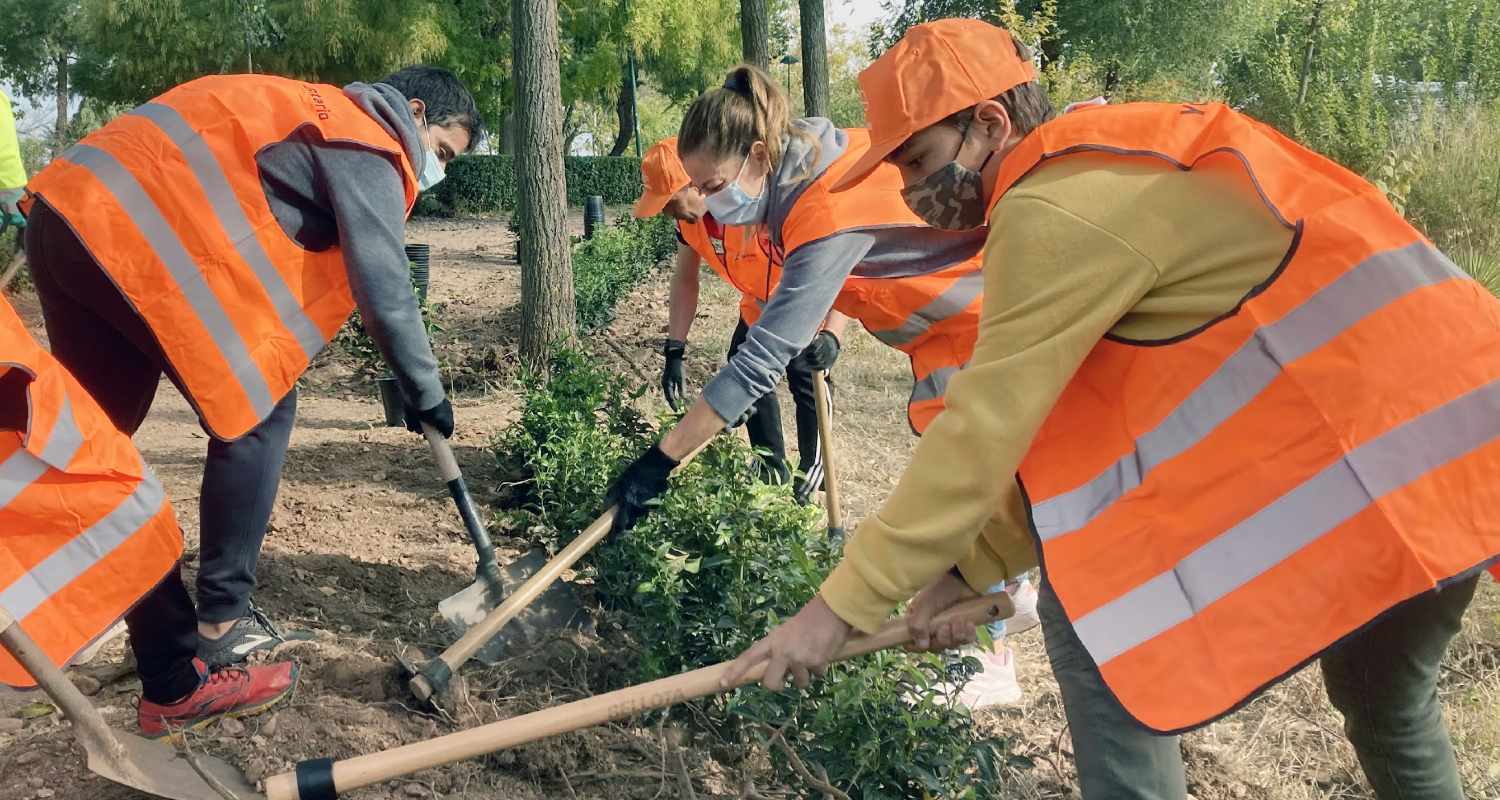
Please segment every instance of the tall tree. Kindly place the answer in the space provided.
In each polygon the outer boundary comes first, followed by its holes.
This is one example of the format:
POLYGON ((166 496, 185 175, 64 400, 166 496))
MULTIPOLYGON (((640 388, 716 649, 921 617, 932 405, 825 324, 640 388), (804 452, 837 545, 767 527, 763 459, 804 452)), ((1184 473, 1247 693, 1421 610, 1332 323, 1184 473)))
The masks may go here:
POLYGON ((80 23, 80 4, 75 0, 0 0, 0 20, 5 20, 0 32, 0 78, 11 84, 20 95, 31 97, 53 96, 56 104, 56 118, 53 151, 55 156, 70 143, 70 101, 74 92, 71 77, 75 70, 81 36, 80 23))
POLYGON ((740 23, 742 43, 742 57, 745 62, 753 64, 765 69, 769 69, 769 41, 770 29, 768 0, 740 0, 740 23))
POLYGON ((545 369, 554 343, 576 337, 574 292, 566 218, 562 141, 561 48, 559 38, 557 0, 513 0, 512 38, 517 142, 516 162, 519 226, 518 258, 522 268, 522 324, 520 354, 524 363, 537 370, 545 369))
POLYGON ((827 117, 829 113, 829 70, 825 13, 823 0, 799 0, 804 102, 804 115, 810 117, 827 117))

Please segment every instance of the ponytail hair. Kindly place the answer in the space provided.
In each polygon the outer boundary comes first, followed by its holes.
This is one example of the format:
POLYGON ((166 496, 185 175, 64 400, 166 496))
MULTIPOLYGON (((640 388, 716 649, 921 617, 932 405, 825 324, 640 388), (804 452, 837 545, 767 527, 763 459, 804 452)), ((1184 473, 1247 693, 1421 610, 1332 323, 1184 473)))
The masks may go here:
MULTIPOLYGON (((756 141, 762 141, 767 147, 772 174, 780 167, 786 142, 793 137, 802 138, 816 147, 817 143, 810 135, 792 125, 789 98, 765 70, 751 64, 742 64, 732 69, 721 87, 708 90, 698 97, 686 113, 678 134, 678 152, 680 156, 703 153, 713 158, 745 156, 756 141)), ((816 152, 811 161, 817 161, 816 152)))

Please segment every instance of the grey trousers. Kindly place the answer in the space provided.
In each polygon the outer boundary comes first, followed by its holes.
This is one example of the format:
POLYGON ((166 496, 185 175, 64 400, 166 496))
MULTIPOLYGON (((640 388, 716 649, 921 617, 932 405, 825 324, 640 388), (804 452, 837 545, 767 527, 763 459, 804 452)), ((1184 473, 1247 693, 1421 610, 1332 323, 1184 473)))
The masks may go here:
MULTIPOLYGON (((1346 732, 1380 800, 1464 800, 1456 760, 1436 690, 1439 665, 1474 594, 1478 575, 1408 601, 1320 658, 1324 679, 1332 704, 1344 715, 1346 732)), ((1084 800, 1183 800, 1187 790, 1178 737, 1151 734, 1129 717, 1110 691, 1065 616, 1051 586, 1043 582, 1038 605, 1049 658, 1060 688, 1071 733, 1084 800)))

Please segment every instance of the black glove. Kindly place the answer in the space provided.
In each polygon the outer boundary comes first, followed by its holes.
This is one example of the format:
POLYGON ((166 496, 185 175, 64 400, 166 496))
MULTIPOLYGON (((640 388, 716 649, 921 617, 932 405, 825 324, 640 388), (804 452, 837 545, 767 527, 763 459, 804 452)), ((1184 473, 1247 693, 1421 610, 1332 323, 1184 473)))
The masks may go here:
POLYGON ((642 517, 647 513, 649 503, 666 491, 670 474, 679 462, 666 455, 658 445, 653 445, 648 451, 629 466, 614 483, 607 495, 608 501, 618 506, 611 530, 611 539, 626 533, 642 517))
POLYGON ((409 405, 405 406, 404 413, 406 426, 411 432, 422 433, 422 423, 426 423, 432 426, 446 438, 451 438, 454 431, 454 418, 452 405, 448 399, 444 398, 441 402, 431 408, 419 411, 409 405))
POLYGON ((792 360, 790 367, 804 372, 827 371, 834 365, 841 351, 841 345, 837 337, 830 331, 822 330, 817 333, 810 344, 792 360))
POLYGON ((678 410, 685 391, 684 361, 686 342, 678 340, 667 339, 663 347, 665 362, 661 378, 661 385, 666 402, 674 411, 678 410))

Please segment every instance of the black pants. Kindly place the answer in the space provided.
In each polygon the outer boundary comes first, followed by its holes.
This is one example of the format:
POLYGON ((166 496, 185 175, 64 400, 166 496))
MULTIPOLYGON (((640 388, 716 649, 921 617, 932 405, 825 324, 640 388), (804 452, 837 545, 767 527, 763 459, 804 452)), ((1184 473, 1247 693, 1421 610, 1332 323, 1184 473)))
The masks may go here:
MULTIPOLYGON (((814 373, 789 367, 786 373, 787 384, 794 401, 799 457, 798 471, 800 475, 798 486, 819 487, 824 477, 823 456, 818 430, 814 373)), ((774 390, 757 400, 752 414, 745 424, 752 446, 769 452, 774 462, 766 465, 785 479, 787 458, 778 395, 774 390)), ((741 318, 732 336, 728 354, 731 358, 745 341, 750 326, 741 318)))
MULTIPOLYGON (((175 569, 126 616, 146 698, 155 702, 171 702, 192 691, 199 679, 191 663, 197 648, 197 620, 222 623, 243 616, 247 611, 260 549, 274 504, 296 409, 295 389, 279 402, 267 419, 243 437, 227 443, 210 435, 200 492, 200 569, 197 583, 198 605, 196 611, 175 569)), ((61 217, 40 201, 29 216, 26 238, 27 255, 41 303, 52 353, 95 399, 119 429, 132 436, 147 416, 163 373, 182 391, 184 386, 167 361, 151 331, 61 217)))

